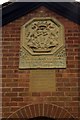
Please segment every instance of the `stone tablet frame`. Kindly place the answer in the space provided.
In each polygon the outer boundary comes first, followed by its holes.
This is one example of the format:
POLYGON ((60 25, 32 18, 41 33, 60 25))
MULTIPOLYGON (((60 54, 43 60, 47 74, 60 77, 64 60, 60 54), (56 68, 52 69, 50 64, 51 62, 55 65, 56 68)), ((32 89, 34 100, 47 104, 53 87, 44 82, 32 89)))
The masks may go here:
POLYGON ((46 69, 45 70, 39 69, 35 70, 37 69, 33 70, 30 70, 29 80, 30 78, 29 85, 29 92, 52 92, 56 91, 56 77, 55 70, 53 69, 50 70, 46 69))
POLYGON ((66 68, 66 58, 65 45, 64 28, 62 24, 54 18, 52 17, 40 17, 38 18, 34 18, 30 20, 21 27, 21 39, 20 50, 19 67, 20 69, 31 68, 66 68))

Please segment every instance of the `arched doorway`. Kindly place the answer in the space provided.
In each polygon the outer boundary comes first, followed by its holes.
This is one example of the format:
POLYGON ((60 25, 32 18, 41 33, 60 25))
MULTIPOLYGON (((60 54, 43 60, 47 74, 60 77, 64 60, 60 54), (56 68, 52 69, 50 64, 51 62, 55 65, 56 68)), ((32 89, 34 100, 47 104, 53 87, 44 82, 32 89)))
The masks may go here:
POLYGON ((69 112, 65 109, 61 107, 54 104, 46 103, 35 103, 37 104, 33 104, 27 105, 16 111, 12 114, 9 116, 7 120, 10 120, 10 118, 21 118, 19 119, 23 118, 24 119, 25 118, 27 120, 54 120, 59 118, 64 119, 65 118, 69 119, 69 118, 73 119, 74 117, 69 113, 71 112, 69 112), (40 116, 42 117, 39 117, 40 116))
POLYGON ((36 117, 28 119, 29 120, 56 120, 52 118, 45 117, 39 116, 41 117, 36 117))

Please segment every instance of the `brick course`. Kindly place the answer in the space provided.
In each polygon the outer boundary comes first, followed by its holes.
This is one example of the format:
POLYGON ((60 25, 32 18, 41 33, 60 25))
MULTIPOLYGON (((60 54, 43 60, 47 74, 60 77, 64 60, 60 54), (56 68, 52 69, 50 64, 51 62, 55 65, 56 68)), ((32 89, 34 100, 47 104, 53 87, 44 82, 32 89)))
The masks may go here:
MULTIPOLYGON (((80 53, 80 39, 79 41, 80 35, 80 26, 73 22, 61 16, 54 12, 53 12, 42 6, 39 8, 14 21, 9 23, 3 27, 2 34, 3 32, 2 39, 2 50, 3 54, 2 63, 2 84, 3 90, 2 88, 3 94, 2 98, 3 102, 3 110, 2 108, 3 114, 3 118, 10 116, 11 114, 23 106, 33 103, 40 102, 47 102, 58 105, 58 106, 62 107, 67 110, 72 115, 77 118, 80 118, 79 109, 79 99, 80 101, 79 92, 79 83, 80 73, 79 75, 80 67, 80 63, 79 65, 80 59, 79 55, 80 53), (19 67, 19 61, 20 41, 20 30, 22 25, 24 24, 33 17, 53 17, 60 21, 64 26, 65 30, 65 40, 67 61, 67 68, 65 69, 56 69, 56 92, 52 92, 52 93, 44 91, 45 92, 38 92, 29 93, 29 76, 30 70, 20 70, 19 67)), ((36 117, 39 114, 37 110, 36 110, 36 113, 33 112, 34 116, 37 114, 36 117)), ((30 108, 34 109, 34 107, 32 105, 30 108)), ((25 110, 23 110, 23 114, 25 114, 25 110)), ((53 113, 56 115, 58 115, 59 111, 58 113, 53 113)), ((42 103, 40 106, 40 110, 42 109, 41 107, 42 103)), ((30 115, 29 110, 28 115, 29 117, 30 115)), ((41 116, 43 113, 41 113, 42 111, 40 112, 41 116)), ((37 104, 36 106, 35 104, 36 109, 37 109, 37 104)), ((21 113, 17 113, 19 116, 20 114, 21 113)), ((46 115, 46 111, 45 112, 44 115, 46 115)), ((48 112, 47 114, 49 114, 49 111, 47 111, 48 112)), ((15 113, 15 115, 16 117, 17 115, 15 113)), ((66 116, 68 116, 67 113, 66 116)), ((28 112, 28 107, 27 110, 28 112)), ((61 114, 60 117, 62 114, 61 112, 61 114)))

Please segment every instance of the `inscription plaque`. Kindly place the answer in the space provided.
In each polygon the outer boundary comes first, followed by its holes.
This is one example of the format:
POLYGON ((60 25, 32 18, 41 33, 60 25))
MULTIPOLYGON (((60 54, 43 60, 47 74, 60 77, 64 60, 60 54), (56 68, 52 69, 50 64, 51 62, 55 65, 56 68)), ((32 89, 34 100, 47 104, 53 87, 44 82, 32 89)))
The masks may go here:
POLYGON ((56 87, 55 76, 55 70, 30 70, 30 75, 29 80, 30 78, 30 84, 29 91, 32 92, 51 92, 56 91, 56 87))
POLYGON ((48 18, 44 18, 40 17, 42 18, 34 18, 32 19, 28 22, 23 25, 21 29, 21 44, 20 53, 19 68, 24 68, 22 69, 29 68, 65 68, 66 66, 66 59, 64 37, 64 29, 63 25, 53 18, 47 17, 48 18))

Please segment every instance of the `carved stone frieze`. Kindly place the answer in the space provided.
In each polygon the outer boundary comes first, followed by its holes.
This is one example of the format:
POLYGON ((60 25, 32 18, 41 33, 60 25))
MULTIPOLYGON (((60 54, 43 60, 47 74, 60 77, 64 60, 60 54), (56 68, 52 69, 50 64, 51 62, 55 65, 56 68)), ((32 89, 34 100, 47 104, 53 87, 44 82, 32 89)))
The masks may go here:
POLYGON ((21 46, 20 55, 19 68, 65 68, 66 66, 66 57, 65 53, 64 34, 64 28, 58 21, 53 18, 48 17, 46 18, 34 18, 32 19, 28 22, 22 26, 21 33, 21 46))

